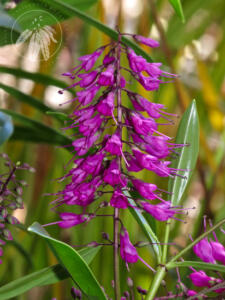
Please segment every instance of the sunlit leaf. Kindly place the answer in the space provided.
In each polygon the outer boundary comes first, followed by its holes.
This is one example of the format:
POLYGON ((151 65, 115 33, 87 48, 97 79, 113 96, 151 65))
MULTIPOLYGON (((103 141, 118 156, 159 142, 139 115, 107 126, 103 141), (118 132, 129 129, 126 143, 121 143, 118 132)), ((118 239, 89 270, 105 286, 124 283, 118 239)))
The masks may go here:
POLYGON ((183 115, 181 120, 179 126, 176 139, 176 144, 189 144, 181 148, 180 154, 177 159, 173 161, 172 168, 182 169, 185 171, 179 171, 179 174, 182 174, 183 178, 177 176, 169 179, 169 190, 173 194, 169 197, 173 205, 178 205, 181 200, 186 187, 190 179, 195 167, 198 155, 199 147, 199 125, 197 109, 195 100, 194 99, 188 108, 183 115))

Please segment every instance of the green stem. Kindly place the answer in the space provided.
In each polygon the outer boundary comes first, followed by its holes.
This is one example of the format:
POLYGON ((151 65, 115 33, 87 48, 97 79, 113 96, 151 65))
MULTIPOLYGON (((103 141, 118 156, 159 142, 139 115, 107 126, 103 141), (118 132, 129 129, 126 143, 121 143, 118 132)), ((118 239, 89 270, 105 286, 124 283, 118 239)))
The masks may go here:
POLYGON ((170 223, 167 223, 166 225, 165 232, 164 243, 162 253, 162 261, 161 259, 162 266, 160 266, 159 267, 152 282, 147 295, 146 296, 145 300, 149 300, 154 299, 155 296, 162 282, 164 275, 165 277, 166 269, 164 265, 166 264, 166 261, 168 249, 168 244, 170 228, 170 223))
POLYGON ((145 300, 153 300, 160 286, 165 275, 166 271, 165 267, 160 266, 157 270, 157 271, 154 278, 151 286, 145 298, 145 300))

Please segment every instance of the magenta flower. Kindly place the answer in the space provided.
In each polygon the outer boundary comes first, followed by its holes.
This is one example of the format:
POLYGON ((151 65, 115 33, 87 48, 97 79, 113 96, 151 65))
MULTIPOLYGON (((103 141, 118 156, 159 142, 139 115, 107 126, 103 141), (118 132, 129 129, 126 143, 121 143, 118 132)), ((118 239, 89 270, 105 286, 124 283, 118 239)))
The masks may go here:
POLYGON ((136 133, 146 136, 154 133, 157 129, 157 125, 153 119, 144 117, 140 114, 134 113, 133 112, 130 118, 131 123, 133 126, 136 133))
POLYGON ((113 92, 110 92, 105 98, 98 103, 97 107, 97 111, 103 115, 106 116, 111 116, 113 115, 114 105, 114 98, 115 96, 113 92))
POLYGON ((102 152, 98 152, 97 154, 90 156, 85 160, 83 162, 81 166, 81 167, 87 174, 91 174, 95 175, 95 176, 99 174, 102 164, 103 159, 104 157, 104 153, 102 152))
POLYGON ((223 245, 217 241, 218 242, 213 241, 210 241, 211 248, 212 250, 212 254, 214 258, 214 259, 220 261, 224 266, 225 264, 225 249, 223 245))
POLYGON ((114 190, 114 192, 111 198, 110 203, 111 206, 118 208, 126 209, 128 206, 128 202, 127 197, 121 192, 123 191, 116 189, 118 190, 114 190))
POLYGON ((78 60, 82 62, 81 67, 83 69, 86 71, 89 71, 94 65, 98 58, 102 53, 103 52, 105 47, 102 47, 98 49, 93 53, 88 55, 81 56, 78 60))
POLYGON ((118 132, 109 137, 104 148, 104 150, 112 154, 113 155, 122 155, 122 143, 121 138, 118 132))
POLYGON ((63 212, 65 213, 60 213, 59 215, 62 220, 63 221, 59 221, 58 225, 62 228, 69 228, 82 223, 86 221, 87 219, 87 217, 83 215, 73 214, 75 213, 63 212))
POLYGON ((212 277, 207 276, 207 275, 204 271, 200 270, 201 271, 196 271, 190 274, 189 276, 194 285, 200 287, 211 287, 212 284, 215 279, 212 277))
POLYGON ((166 221, 171 218, 174 218, 174 215, 178 213, 181 213, 182 209, 176 209, 171 207, 170 202, 166 203, 155 204, 153 205, 145 201, 141 201, 141 204, 144 210, 150 214, 156 219, 160 221, 166 221))
POLYGON ((114 69, 113 65, 110 64, 105 71, 101 73, 98 79, 98 84, 101 86, 112 86, 114 82, 114 69))
POLYGON ((216 263, 215 260, 214 255, 213 257, 212 247, 207 238, 204 238, 193 247, 193 250, 194 252, 202 261, 210 263, 216 263))
POLYGON ((158 44, 160 43, 150 38, 148 38, 138 35, 134 35, 134 39, 139 42, 148 46, 152 48, 159 47, 160 44, 158 44))
POLYGON ((157 186, 154 184, 146 183, 138 179, 134 179, 136 180, 132 180, 132 182, 135 188, 140 194, 143 197, 149 200, 153 200, 157 198, 157 196, 154 192, 157 190, 157 186))
POLYGON ((81 79, 79 83, 80 87, 83 88, 90 86, 95 80, 98 74, 98 72, 97 71, 93 71, 89 73, 83 73, 78 75, 81 79))
POLYGON ((121 172, 119 168, 119 163, 118 165, 117 159, 113 159, 115 160, 112 160, 109 167, 105 170, 103 178, 105 182, 111 185, 112 186, 118 185, 125 186, 127 185, 127 181, 123 175, 121 175, 121 172))
POLYGON ((92 101, 99 89, 99 86, 95 85, 88 88, 89 89, 79 91, 77 92, 78 100, 83 106, 85 106, 90 103, 92 102, 92 101))
POLYGON ((129 239, 129 236, 127 231, 124 227, 121 231, 120 236, 120 254, 122 259, 127 263, 135 263, 138 261, 139 257, 135 247, 132 244, 129 239))

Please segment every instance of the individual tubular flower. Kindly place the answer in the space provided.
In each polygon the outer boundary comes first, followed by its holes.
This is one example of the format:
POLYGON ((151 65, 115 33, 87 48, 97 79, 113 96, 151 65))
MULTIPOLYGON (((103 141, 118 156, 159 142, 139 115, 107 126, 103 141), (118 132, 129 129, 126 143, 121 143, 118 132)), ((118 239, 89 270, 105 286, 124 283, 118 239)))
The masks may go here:
POLYGON ((204 238, 193 247, 193 250, 196 255, 203 261, 209 263, 215 263, 215 259, 213 255, 212 247, 207 238, 204 238))
POLYGON ((157 220, 162 221, 166 221, 171 218, 176 219, 178 219, 173 216, 176 214, 182 214, 184 209, 179 209, 171 207, 170 202, 166 203, 162 203, 156 204, 153 205, 145 201, 141 201, 141 204, 144 210, 151 215, 157 220))
POLYGON ((128 207, 129 205, 127 197, 123 194, 122 190, 114 190, 114 192, 112 196, 110 201, 110 205, 117 208, 121 208, 124 209, 128 207))
POLYGON ((129 239, 129 235, 126 229, 124 227, 121 231, 120 236, 120 254, 122 259, 127 263, 134 263, 138 261, 139 257, 135 247, 132 244, 129 239))
POLYGON ((220 280, 213 277, 209 277, 204 271, 200 270, 201 271, 196 271, 190 274, 189 277, 194 285, 198 287, 211 287, 217 283, 221 282, 220 281, 220 280))
POLYGON ((159 47, 159 42, 156 41, 150 38, 148 38, 138 35, 134 35, 134 39, 140 43, 144 44, 152 48, 159 47))
POLYGON ((114 82, 114 69, 113 65, 109 65, 105 71, 101 73, 98 79, 98 84, 101 86, 112 86, 114 82))
POLYGON ((220 242, 211 240, 210 243, 212 251, 212 254, 215 260, 220 261, 224 266, 225 264, 225 249, 224 247, 220 242))
POLYGON ((86 216, 81 214, 81 215, 76 214, 72 213, 64 212, 65 213, 60 213, 59 215, 62 220, 63 221, 59 221, 58 224, 61 228, 69 228, 82 223, 86 221, 87 219, 87 217, 86 216))

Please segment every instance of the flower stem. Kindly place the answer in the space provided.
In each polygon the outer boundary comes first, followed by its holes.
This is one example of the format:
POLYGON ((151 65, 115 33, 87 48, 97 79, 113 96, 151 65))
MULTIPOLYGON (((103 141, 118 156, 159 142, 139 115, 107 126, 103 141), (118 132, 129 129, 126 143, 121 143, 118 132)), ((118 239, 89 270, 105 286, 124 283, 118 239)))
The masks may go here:
POLYGON ((166 272, 165 267, 159 266, 156 273, 151 286, 145 298, 145 300, 153 300, 159 288, 160 284, 161 284, 166 272))
POLYGON ((120 298, 120 282, 119 265, 119 258, 118 254, 119 246, 119 239, 118 241, 119 235, 118 231, 119 227, 119 210, 120 209, 116 208, 114 210, 114 250, 113 248, 114 256, 114 286, 115 296, 115 300, 119 300, 120 298))
MULTIPOLYGON (((120 281, 119 277, 120 273, 119 268, 119 258, 118 254, 119 244, 119 209, 115 207, 114 212, 114 284, 115 296, 115 300, 119 300, 120 298, 120 281)), ((120 32, 118 36, 117 53, 116 78, 117 80, 116 84, 117 88, 117 110, 118 128, 120 132, 122 138, 122 116, 121 95, 121 90, 120 83, 121 79, 120 74, 120 68, 121 42, 121 37, 120 32)), ((119 167, 121 171, 121 159, 119 156, 119 167)))

